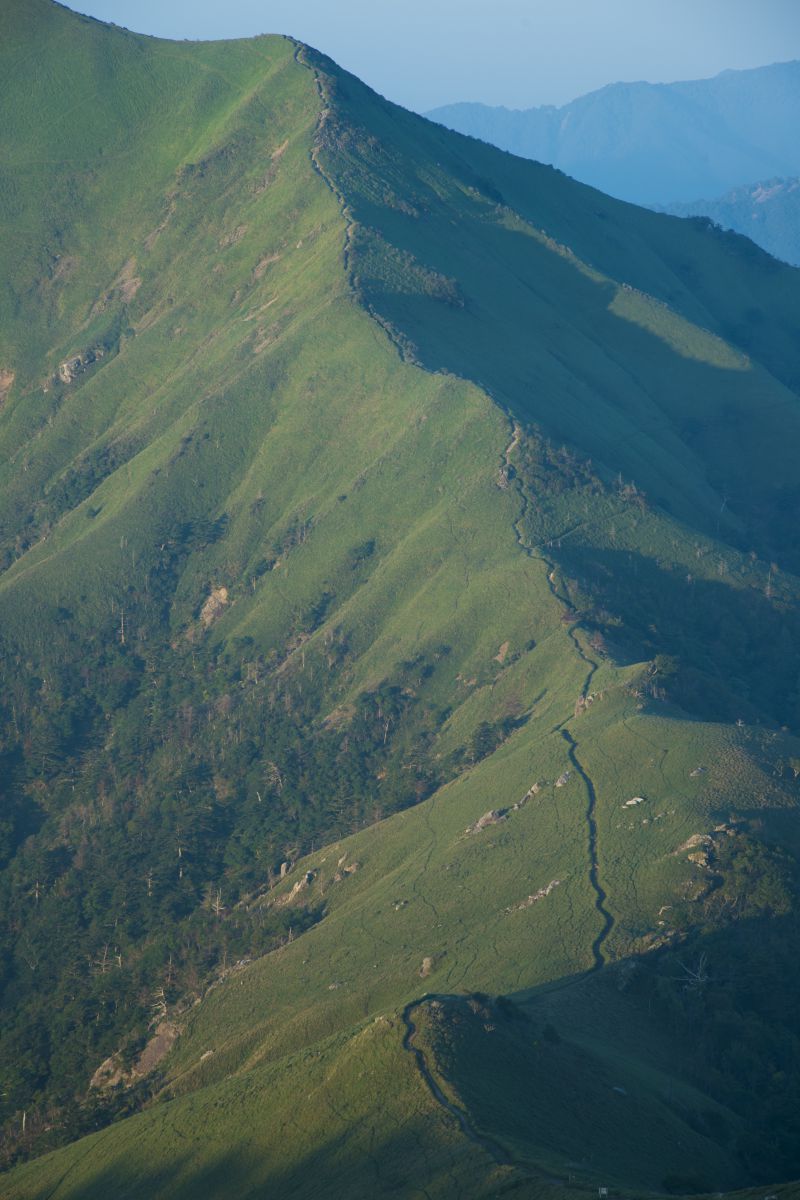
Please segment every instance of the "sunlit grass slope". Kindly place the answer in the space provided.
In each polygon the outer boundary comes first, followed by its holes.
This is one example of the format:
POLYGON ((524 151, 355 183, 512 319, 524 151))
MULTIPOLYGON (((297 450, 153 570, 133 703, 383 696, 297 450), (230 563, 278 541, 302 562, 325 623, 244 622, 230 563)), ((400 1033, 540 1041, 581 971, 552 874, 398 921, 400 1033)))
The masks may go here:
MULTIPOLYGON (((129 608, 129 639, 144 641, 158 629, 161 600, 148 595, 148 577, 188 520, 225 521, 225 539, 182 565, 169 619, 177 629, 190 623, 213 586, 228 587, 230 610, 220 628, 271 646, 282 642, 298 612, 314 604, 326 588, 352 586, 346 558, 355 545, 373 540, 378 550, 375 570, 348 619, 377 677, 427 640, 448 641, 454 590, 462 592, 460 646, 489 659, 516 623, 520 640, 531 616, 518 603, 501 619, 497 598, 507 592, 501 562, 513 558, 522 589, 531 570, 517 556, 511 522, 516 502, 493 485, 508 435, 502 415, 474 387, 405 369, 380 333, 354 305, 340 263, 345 230, 338 204, 308 158, 319 101, 311 73, 295 65, 292 44, 278 39, 193 49, 135 38, 34 5, 43 22, 59 16, 56 65, 64 62, 63 88, 76 70, 60 40, 72 37, 82 57, 113 55, 114 103, 128 80, 134 109, 152 100, 152 73, 181 66, 173 83, 184 99, 183 72, 193 75, 202 112, 181 119, 164 99, 137 123, 123 114, 114 128, 104 105, 90 106, 89 125, 75 126, 60 153, 74 194, 53 211, 71 274, 38 277, 35 289, 52 288, 57 317, 30 296, 32 285, 10 265, 16 319, 4 323, 14 384, 3 416, 7 478, 4 507, 10 543, 31 543, 3 577, 5 634, 33 646, 52 643, 52 623, 74 622, 84 636, 117 626, 120 608, 129 608), (265 550, 301 525, 309 528, 295 554, 263 578, 265 550), (92 161, 81 174, 78 151, 98 155, 97 142, 115 135, 125 142, 108 173, 92 161), (102 346, 106 354, 65 385, 57 378, 58 364, 102 346), (152 194, 132 203, 133 221, 110 199, 145 174, 152 194), (174 124, 192 130, 192 144, 174 145, 174 124), (154 143, 165 160, 161 173, 151 161, 154 143)), ((37 177, 31 180, 25 224, 40 221, 37 177)), ((14 152, 38 154, 23 125, 14 152)), ((33 232, 37 245, 55 236, 52 227, 33 232)), ((23 70, 9 40, 3 44, 13 67, 23 70)))
MULTIPOLYGON (((4 1194, 14 1198, 297 1196, 568 1196, 607 1182, 638 1195, 672 1186, 726 1188, 769 1177, 756 1117, 725 1091, 724 1069, 700 1079, 684 1029, 686 979, 701 990, 748 930, 794 920, 798 741, 797 484, 800 279, 739 239, 628 206, 392 107, 315 53, 279 37, 218 44, 165 44, 79 18, 46 1, 6 2, 0 16, 0 216, 4 225, 0 334, 2 541, 0 620, 15 691, 46 711, 52 677, 76 677, 95 706, 60 758, 9 704, 5 753, 17 772, 7 794, 36 811, 29 836, 14 844, 5 882, 13 922, 5 981, 8 1010, 21 1024, 39 1002, 29 945, 52 932, 61 896, 96 895, 67 928, 76 954, 58 975, 75 1041, 86 1012, 134 1003, 129 964, 151 952, 154 987, 174 961, 153 937, 152 840, 167 843, 187 909, 163 907, 178 953, 187 919, 205 920, 209 940, 240 918, 285 922, 283 944, 252 962, 219 964, 168 1002, 178 1035, 146 1110, 7 1175, 4 1194), (341 732, 341 755, 379 688, 392 686, 402 717, 377 712, 402 782, 384 820, 379 769, 368 829, 337 793, 336 842, 325 814, 287 849, 268 823, 237 826, 240 813, 323 809, 325 781, 283 794, 291 768, 269 741, 275 711, 296 715, 309 742, 341 732), (441 1020, 423 1005, 414 1041, 461 1121, 422 1078, 402 1009, 428 993, 444 996, 441 1020), (212 867, 184 847, 194 814, 234 832, 212 867), (86 882, 110 844, 132 871, 112 894, 86 882), (97 683, 108 646, 137 683, 112 703, 97 683), (109 914, 126 930, 118 975, 96 970, 109 914), (512 1008, 464 1008, 463 994, 512 995, 512 1008), (231 736, 231 757, 204 758, 204 742, 231 736), (168 669, 181 677, 165 712, 160 692, 168 669), (240 713, 264 711, 260 742, 240 713), (282 857, 304 856, 272 887, 282 857), (420 758, 431 786, 414 790, 420 758), (629 1123, 622 1092, 639 1106, 629 1123)), ((791 1163, 791 1114, 782 1114, 780 1164, 791 1163)), ((43 1106, 43 1084, 23 1082, 25 1103, 43 1106)), ((68 1076, 80 1096, 99 1061, 68 1076)), ((777 1064, 764 1087, 784 1091, 777 1064)))
POLYGON ((43 1194, 41 1188, 55 1185, 60 1196, 84 1200, 100 1200, 115 1191, 131 1197, 185 1197, 328 1196, 427 1195, 445 1200, 454 1195, 547 1197, 546 1189, 520 1189, 512 1169, 494 1165, 488 1155, 464 1139, 454 1122, 440 1112, 421 1079, 409 1070, 398 1074, 395 1051, 398 1034, 397 1022, 379 1019, 275 1066, 260 1066, 245 1079, 235 1078, 208 1088, 182 1104, 157 1108, 67 1149, 58 1160, 43 1160, 17 1172, 4 1194, 12 1198, 43 1194), (383 1111, 379 1122, 374 1118, 377 1098, 383 1111), (254 1102, 260 1117, 252 1121, 254 1102))
MULTIPOLYGON (((573 1179, 584 1189, 603 1181, 657 1191, 670 1174, 730 1187, 737 1179, 736 1159, 712 1129, 697 1130, 697 1113, 719 1112, 723 1129, 737 1131, 742 1118, 682 1079, 683 1050, 620 991, 620 978, 586 993, 580 983, 599 924, 586 879, 584 803, 579 780, 552 786, 565 764, 562 739, 523 730, 501 753, 428 802, 305 859, 266 903, 277 903, 310 873, 314 879, 288 902, 298 910, 324 897, 327 915, 317 927, 259 962, 235 971, 181 1022, 186 1028, 172 1056, 165 1095, 177 1098, 15 1173, 9 1180, 10 1197, 45 1196, 58 1183, 57 1197, 93 1196, 116 1182, 136 1195, 225 1197, 234 1178, 238 1195, 258 1195, 260 1187, 288 1188, 291 1195, 385 1194, 504 1195, 501 1182, 514 1181, 522 1196, 565 1194, 547 1181, 573 1179), (505 1027, 493 1012, 470 1034, 480 1045, 457 1043, 441 1065, 476 1128, 506 1146, 516 1164, 499 1169, 492 1155, 463 1137, 426 1091, 403 1041, 400 1006, 428 992, 490 991, 512 993, 530 1013, 531 1023, 505 1027), (490 807, 511 805, 541 776, 542 789, 503 823, 469 835, 465 829, 490 807), (540 987, 553 979, 570 985, 571 1005, 540 987), (544 1029, 554 1022, 564 1044, 552 1045, 544 1029), (529 900, 556 879, 560 883, 538 902, 529 900)), ((681 750, 681 730, 663 730, 654 748, 677 760, 656 783, 650 748, 638 759, 637 744, 650 733, 630 702, 609 697, 591 716, 611 738, 620 721, 631 722, 625 770, 629 779, 647 783, 648 809, 663 816, 654 833, 641 818, 624 823, 613 761, 593 775, 601 803, 602 861, 617 921, 646 948, 660 933, 661 908, 703 890, 703 871, 678 850, 692 833, 710 828, 719 814, 713 795, 732 749, 715 728, 695 729, 688 749, 681 750), (691 794, 690 751, 701 754, 714 783, 691 794)), ((748 796, 773 784, 745 767, 739 781, 748 796)), ((600 728, 587 735, 581 745, 603 747, 600 728)), ((418 1040, 436 1063, 436 1046, 427 1047, 423 1019, 418 1040)), ((729 821, 742 813, 735 805, 724 810, 729 821)))

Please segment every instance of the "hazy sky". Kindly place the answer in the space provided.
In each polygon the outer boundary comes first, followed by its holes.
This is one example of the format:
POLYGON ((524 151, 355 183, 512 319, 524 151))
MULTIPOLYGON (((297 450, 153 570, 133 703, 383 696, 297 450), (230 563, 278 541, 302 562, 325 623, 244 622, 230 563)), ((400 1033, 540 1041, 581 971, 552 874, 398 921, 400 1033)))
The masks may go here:
POLYGON ((225 38, 268 32, 291 34, 323 50, 389 98, 420 111, 459 99, 518 107, 563 102, 616 80, 670 81, 710 76, 726 68, 742 68, 800 57, 800 0, 72 0, 70 7, 139 31, 174 38, 225 38))

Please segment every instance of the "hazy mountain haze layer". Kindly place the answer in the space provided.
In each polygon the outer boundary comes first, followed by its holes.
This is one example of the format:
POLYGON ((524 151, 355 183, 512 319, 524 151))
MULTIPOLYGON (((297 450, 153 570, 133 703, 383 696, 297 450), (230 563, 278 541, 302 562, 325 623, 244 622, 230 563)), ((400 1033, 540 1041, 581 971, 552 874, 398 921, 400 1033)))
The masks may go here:
POLYGON ((446 105, 427 113, 432 119, 520 155, 555 165, 567 174, 620 198, 642 204, 665 204, 718 195, 754 180, 797 175, 800 170, 800 152, 795 132, 800 120, 800 63, 793 61, 742 71, 726 71, 712 79, 667 84, 617 83, 588 94, 563 106, 513 110, 472 103, 446 105))

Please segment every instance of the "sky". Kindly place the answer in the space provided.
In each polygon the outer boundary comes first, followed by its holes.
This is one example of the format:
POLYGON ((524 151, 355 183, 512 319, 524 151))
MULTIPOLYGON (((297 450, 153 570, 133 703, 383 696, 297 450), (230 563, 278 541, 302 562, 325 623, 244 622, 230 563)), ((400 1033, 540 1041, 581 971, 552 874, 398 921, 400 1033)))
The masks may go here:
POLYGON ((610 82, 642 80, 663 82, 712 76, 727 68, 746 68, 800 57, 800 0, 70 0, 70 7, 139 32, 174 38, 226 38, 268 33, 288 33, 319 48, 390 99, 418 111, 463 99, 524 108, 540 104, 561 104, 610 82))

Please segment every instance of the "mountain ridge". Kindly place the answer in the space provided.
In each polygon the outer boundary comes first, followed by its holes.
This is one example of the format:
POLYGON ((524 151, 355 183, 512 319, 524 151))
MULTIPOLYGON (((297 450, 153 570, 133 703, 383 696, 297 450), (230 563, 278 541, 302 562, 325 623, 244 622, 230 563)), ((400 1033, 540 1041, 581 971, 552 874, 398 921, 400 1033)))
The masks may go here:
MULTIPOLYGON (((734 989, 732 1020, 749 1053, 729 1061, 714 988, 738 957, 793 944, 797 737, 793 458, 799 366, 793 330, 798 277, 736 237, 618 204, 545 169, 454 136, 382 100, 319 53, 282 40, 176 48, 99 28, 98 60, 130 53, 131 110, 154 75, 195 111, 191 139, 176 145, 151 111, 137 135, 121 124, 129 159, 73 176, 38 243, 58 235, 58 261, 42 254, 7 303, 2 366, 15 374, 2 420, 15 469, 0 600, 11 689, 4 702, 3 754, 13 767, 4 798, 18 824, 6 832, 4 976, 6 1146, 41 1153, 58 1138, 106 1128, 6 1175, 9 1196, 221 1196, 279 1186, 293 1194, 547 1195, 579 1159, 575 1197, 613 1177, 622 1187, 731 1186, 793 1173, 791 1113, 766 1064, 767 1018, 792 1048, 797 1034, 771 974, 771 1013, 734 989), (539 1069, 562 1103, 582 1072, 595 1112, 633 1088, 650 1132, 644 1148, 577 1129, 493 1127, 483 1098, 518 1095, 511 1064, 496 1091, 465 1069, 498 1022, 507 1060, 548 1043, 539 1069), (500 1165, 458 1131, 413 1065, 401 1014, 434 989, 445 1011, 424 1036, 429 1067, 472 1128, 509 1154, 500 1165), (125 209, 115 199, 90 227, 63 197, 118 184, 157 148, 162 166, 152 193, 125 209), (86 1099, 87 1076, 107 1057, 123 1079, 165 1017, 180 1034, 144 1085, 86 1099), (623 995, 642 1042, 637 1050, 611 1029, 623 995), (757 429, 763 448, 733 495, 728 482, 757 429), (757 1115, 744 1099, 754 1085, 763 1097, 757 1115), (555 1016, 547 997, 573 997, 555 1016), (95 329, 113 334, 98 356, 95 329)), ((62 47, 74 28, 68 17, 56 47, 35 39, 43 64, 82 86, 62 47)), ((23 229, 39 180, 30 189, 2 211, 23 229)), ((26 130, 30 84, 11 131, 26 130)))

